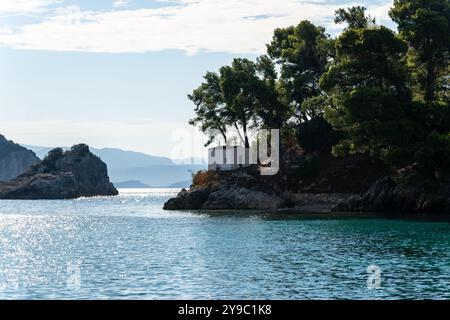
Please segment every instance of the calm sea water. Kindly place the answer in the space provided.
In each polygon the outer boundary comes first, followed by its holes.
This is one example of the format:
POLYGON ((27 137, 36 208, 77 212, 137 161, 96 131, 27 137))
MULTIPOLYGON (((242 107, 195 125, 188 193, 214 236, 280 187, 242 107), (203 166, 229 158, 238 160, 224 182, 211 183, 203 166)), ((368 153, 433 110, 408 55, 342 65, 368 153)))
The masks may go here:
POLYGON ((450 224, 446 222, 422 222, 366 218, 320 219, 267 215, 254 213, 209 215, 183 212, 166 212, 161 209, 165 200, 176 194, 177 190, 170 189, 122 190, 119 197, 82 199, 70 201, 0 201, 0 299, 68 299, 267 299, 450 299, 450 224), (369 289, 367 268, 372 265, 378 267, 381 273, 379 289, 369 289))

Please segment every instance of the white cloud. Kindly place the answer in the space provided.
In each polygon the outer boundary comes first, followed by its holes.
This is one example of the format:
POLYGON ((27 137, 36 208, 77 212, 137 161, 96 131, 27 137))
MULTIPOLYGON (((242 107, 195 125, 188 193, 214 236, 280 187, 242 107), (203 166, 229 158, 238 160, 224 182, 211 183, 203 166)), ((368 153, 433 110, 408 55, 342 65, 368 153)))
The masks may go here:
POLYGON ((392 6, 392 2, 388 2, 388 3, 377 6, 369 9, 368 11, 371 16, 376 18, 376 23, 379 24, 387 24, 391 22, 391 19, 388 14, 392 6))
MULTIPOLYGON (((334 11, 340 7, 353 5, 353 3, 333 5, 321 0, 264 0, 191 0, 169 1, 160 0, 160 2, 175 2, 175 5, 158 8, 129 10, 124 9, 106 12, 100 11, 58 10, 39 23, 27 25, 17 28, 3 28, 0 32, 0 43, 14 48, 65 51, 104 52, 113 53, 158 51, 168 49, 179 49, 191 54, 201 50, 216 52, 245 53, 260 53, 264 51, 266 43, 270 41, 274 28, 296 24, 303 19, 309 19, 328 28, 331 33, 340 29, 332 23, 334 11)), ((385 4, 378 7, 369 7, 370 11, 380 14, 386 8, 385 4)), ((23 1, 29 4, 33 3, 42 7, 47 1, 31 0, 23 1)))
POLYGON ((61 0, 0 0, 0 14, 31 14, 46 8, 49 5, 61 2, 61 0))
POLYGON ((113 2, 113 6, 114 8, 118 8, 127 6, 130 2, 130 0, 117 0, 113 2))

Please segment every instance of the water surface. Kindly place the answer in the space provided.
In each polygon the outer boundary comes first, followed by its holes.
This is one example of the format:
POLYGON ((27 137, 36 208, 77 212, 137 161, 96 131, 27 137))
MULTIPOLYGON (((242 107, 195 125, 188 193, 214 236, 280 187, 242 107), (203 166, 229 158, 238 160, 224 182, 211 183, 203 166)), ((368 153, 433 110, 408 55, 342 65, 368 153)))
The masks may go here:
POLYGON ((257 213, 208 215, 189 212, 166 212, 161 209, 165 200, 177 193, 176 189, 154 189, 150 190, 121 190, 120 196, 111 198, 97 198, 60 201, 0 201, 0 299, 7 299, 218 299, 450 299, 450 224, 446 222, 427 222, 374 218, 341 218, 315 219, 310 217, 263 215, 257 213), (367 268, 373 264, 381 269, 381 288, 369 290, 367 268))

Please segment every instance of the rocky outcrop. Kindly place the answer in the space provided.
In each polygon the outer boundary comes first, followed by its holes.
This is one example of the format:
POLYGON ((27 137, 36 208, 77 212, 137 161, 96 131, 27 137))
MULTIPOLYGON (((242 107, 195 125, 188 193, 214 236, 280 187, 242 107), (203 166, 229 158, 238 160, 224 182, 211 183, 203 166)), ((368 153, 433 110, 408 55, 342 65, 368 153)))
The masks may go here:
POLYGON ((341 202, 333 208, 333 211, 350 212, 369 212, 392 213, 450 213, 450 185, 441 185, 436 187, 435 190, 425 190, 419 186, 414 186, 400 185, 395 183, 391 177, 386 177, 379 180, 364 194, 352 197, 347 201, 341 202))
POLYGON ((303 168, 291 166, 280 171, 276 176, 262 176, 257 166, 251 166, 230 171, 209 171, 195 174, 193 181, 193 185, 190 190, 183 189, 176 198, 171 199, 165 204, 164 209, 169 210, 199 209, 204 210, 225 210, 232 209, 236 210, 247 209, 265 210, 284 209, 289 208, 294 210, 299 209, 319 207, 329 210, 335 205, 348 199, 350 196, 367 190, 376 179, 384 175, 385 167, 364 157, 348 157, 340 160, 330 156, 322 156, 317 159, 317 171, 310 174, 303 168))
POLYGON ((0 135, 0 181, 7 181, 15 178, 26 171, 34 164, 35 164, 41 161, 35 154, 35 153, 11 141, 9 141, 2 135, 0 135))
POLYGON ((346 201, 353 196, 352 194, 334 193, 289 193, 287 196, 288 202, 292 203, 297 207, 307 207, 321 205, 325 207, 331 208, 337 204, 346 201))
POLYGON ((55 149, 49 152, 48 156, 41 162, 32 166, 31 169, 11 181, 0 183, 0 199, 68 199, 82 197, 118 195, 118 192, 110 181, 108 176, 106 164, 101 161, 98 157, 91 153, 87 145, 78 145, 65 152, 61 149, 55 149))
POLYGON ((231 171, 225 171, 221 172, 209 171, 204 173, 203 185, 193 185, 189 190, 183 189, 175 198, 168 200, 164 206, 164 210, 187 210, 191 209, 212 210, 221 210, 236 209, 240 210, 263 209, 274 209, 283 207, 286 201, 282 197, 279 192, 270 187, 270 183, 259 181, 260 174, 256 166, 231 171))
POLYGON ((220 210, 237 209, 241 210, 264 209, 275 209, 284 207, 285 200, 282 197, 260 191, 240 187, 234 188, 226 186, 213 190, 206 188, 194 188, 188 191, 184 189, 179 193, 177 197, 169 200, 164 206, 164 210, 180 210, 191 209, 214 210, 220 210))
POLYGON ((181 191, 176 197, 168 200, 164 205, 164 210, 172 210, 187 209, 185 210, 194 209, 201 209, 203 205, 207 200, 212 191, 208 188, 194 188, 189 190, 183 189, 181 191))
POLYGON ((206 201, 201 207, 206 210, 211 209, 217 210, 236 209, 248 210, 255 209, 275 209, 283 207, 285 201, 279 196, 255 190, 243 188, 227 188, 225 187, 211 193, 206 201))

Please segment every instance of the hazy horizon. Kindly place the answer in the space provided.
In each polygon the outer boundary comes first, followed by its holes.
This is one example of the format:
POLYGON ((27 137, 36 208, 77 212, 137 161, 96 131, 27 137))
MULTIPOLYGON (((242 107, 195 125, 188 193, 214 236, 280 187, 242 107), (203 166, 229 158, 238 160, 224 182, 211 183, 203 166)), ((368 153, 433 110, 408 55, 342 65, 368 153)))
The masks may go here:
MULTIPOLYGON (((143 152, 125 149, 121 148, 99 147, 94 146, 89 144, 90 150, 113 151, 119 151, 127 153, 133 153, 142 154, 153 157, 158 158, 164 158, 172 160, 175 163, 182 161, 186 161, 192 159, 196 161, 202 159, 205 164, 208 159, 199 157, 177 158, 172 158, 169 156, 150 154, 143 152)), ((58 148, 68 149, 72 146, 67 145, 47 146, 23 144, 18 143, 22 146, 26 148, 35 152, 35 154, 37 149, 42 149, 40 153, 36 155, 42 159, 43 157, 41 156, 47 149, 58 148)), ((8 137, 6 137, 9 141, 8 137)))

